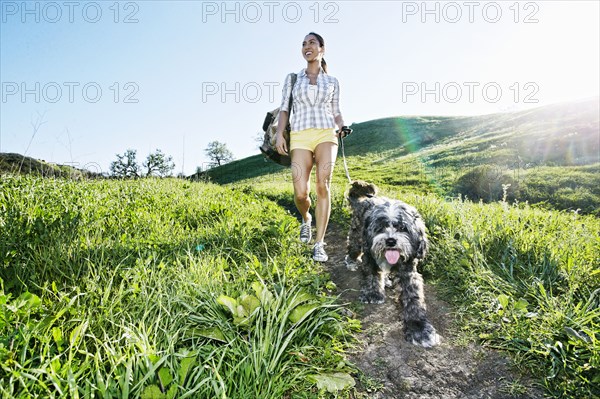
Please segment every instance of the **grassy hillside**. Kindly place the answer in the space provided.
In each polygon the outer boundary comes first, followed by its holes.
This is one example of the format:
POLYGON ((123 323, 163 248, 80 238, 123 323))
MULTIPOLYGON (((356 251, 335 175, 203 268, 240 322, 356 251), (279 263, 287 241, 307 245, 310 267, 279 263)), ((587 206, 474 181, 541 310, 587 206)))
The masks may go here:
MULTIPOLYGON (((416 194, 408 187, 382 186, 382 193, 415 205, 424 218, 431 243, 431 250, 422 268, 426 281, 435 283, 453 305, 452 315, 458 320, 458 328, 463 339, 476 341, 480 344, 502 350, 511 355, 516 364, 536 376, 549 397, 574 399, 600 396, 600 379, 597 371, 600 367, 600 293, 600 246, 598 240, 600 221, 597 217, 569 212, 539 209, 522 203, 512 204, 500 201, 488 204, 465 201, 458 198, 442 198, 434 194, 416 194)), ((231 187, 264 196, 286 207, 294 208, 291 183, 285 174, 276 174, 270 178, 262 177, 247 180, 231 187)), ((347 185, 339 175, 332 188, 333 220, 344 226, 349 226, 349 213, 343 198, 347 185)))
MULTIPOLYGON (((146 179, 131 181, 54 179, 6 174, 0 180, 0 390, 2 397, 209 398, 304 398, 357 397, 351 388, 353 367, 344 358, 359 322, 349 319, 331 296, 331 284, 297 239, 298 221, 286 209, 293 209, 289 170, 265 163, 259 155, 211 171, 212 180, 236 183, 225 186, 172 179, 146 179)), ((592 153, 598 133, 598 117, 592 111, 596 105, 587 102, 579 106, 563 105, 518 113, 464 118, 396 118, 363 123, 347 141, 352 177, 378 182, 384 193, 414 204, 424 217, 432 246, 422 270, 428 282, 434 282, 451 303, 461 337, 508 352, 519 366, 533 373, 550 397, 575 399, 600 396, 600 268, 600 219, 592 215, 598 206, 599 161, 592 153), (510 167, 511 157, 527 149, 525 161, 539 162, 532 166, 510 167), (582 208, 582 212, 547 210, 551 208, 582 208), (478 197, 490 203, 464 201, 466 191, 469 199, 478 197), (546 152, 532 150, 555 141, 546 152), (559 134, 574 126, 578 134, 559 134), (535 197, 536 207, 522 202, 535 197), (421 133, 411 136, 405 133, 418 128, 421 133), (454 126, 450 135, 444 126, 454 126)), ((350 217, 342 196, 347 186, 340 163, 335 171, 332 220, 346 226, 350 217)))
POLYGON ((65 177, 78 179, 79 178, 88 178, 101 177, 97 174, 89 171, 76 168, 66 165, 60 165, 40 160, 14 153, 0 153, 0 175, 12 174, 33 175, 44 177, 65 177))
POLYGON ((352 382, 342 352, 348 345, 350 324, 327 294, 326 280, 319 274, 296 237, 298 223, 274 203, 251 193, 205 184, 190 183, 173 179, 149 179, 129 181, 50 179, 8 176, 0 180, 0 397, 5 398, 56 397, 151 398, 242 398, 323 397, 314 381, 326 382, 334 372, 340 389, 352 382))
MULTIPOLYGON (((3 397, 157 397, 302 398, 353 397, 351 370, 343 355, 351 343, 350 331, 360 325, 344 316, 330 294, 328 282, 297 237, 299 222, 280 206, 291 204, 291 185, 285 172, 267 178, 259 177, 228 187, 170 179, 148 179, 132 181, 44 179, 37 177, 4 177, 0 182, 0 387, 3 397)), ((600 320, 599 219, 569 212, 548 211, 503 202, 487 204, 442 199, 435 195, 420 195, 384 187, 384 193, 414 204, 424 216, 432 246, 422 270, 428 282, 435 281, 453 305, 462 336, 511 353, 518 365, 531 371, 552 397, 571 398, 593 397, 600 393, 597 370, 600 366, 600 320)), ((335 182, 332 219, 347 226, 349 214, 343 203, 344 181, 335 182)))
MULTIPOLYGON (((403 117, 374 120, 353 125, 354 133, 345 140, 345 148, 352 177, 395 186, 409 187, 420 192, 434 192, 443 196, 462 196, 473 200, 496 201, 505 197, 512 201, 535 203, 548 208, 579 210, 585 213, 600 214, 600 176, 597 172, 600 164, 600 142, 599 99, 590 100, 545 106, 530 110, 518 112, 467 117, 403 117)), ((283 169, 258 155, 210 170, 207 174, 212 181, 219 183, 230 183, 260 176, 269 176, 283 173, 283 169)), ((342 177, 340 164, 336 170, 342 177)))
POLYGON ((525 111, 469 117, 407 117, 389 118, 366 122, 353 125, 356 134, 346 138, 346 147, 348 155, 355 155, 373 152, 384 152, 401 147, 405 154, 417 152, 427 147, 438 145, 442 148, 433 149, 430 155, 432 166, 473 166, 492 161, 503 166, 516 167, 519 160, 522 168, 526 164, 581 165, 599 162, 600 143, 598 139, 599 135, 600 101, 596 99, 545 106, 525 111))
POLYGON ((206 180, 221 184, 237 182, 245 179, 271 175, 283 172, 289 170, 283 167, 265 159, 263 155, 256 155, 241 160, 237 160, 215 168, 201 174, 196 174, 190 177, 191 180, 206 180))
MULTIPOLYGON (((453 304, 465 336, 511 354, 516 363, 536 375, 550 397, 565 398, 600 397, 600 324, 600 266, 599 224, 600 208, 600 136, 598 99, 575 103, 559 104, 521 112, 470 117, 408 117, 383 119, 354 125, 354 134, 345 140, 351 177, 375 182, 388 194, 414 204, 424 216, 432 243, 432 251, 423 271, 427 279, 434 279, 453 304)), ((289 170, 257 162, 257 170, 247 167, 246 159, 209 172, 213 181, 235 183, 229 186, 259 193, 293 210, 292 187, 289 170)), ((349 216, 342 196, 347 186, 342 164, 338 161, 334 178, 332 219, 347 226, 349 216)))

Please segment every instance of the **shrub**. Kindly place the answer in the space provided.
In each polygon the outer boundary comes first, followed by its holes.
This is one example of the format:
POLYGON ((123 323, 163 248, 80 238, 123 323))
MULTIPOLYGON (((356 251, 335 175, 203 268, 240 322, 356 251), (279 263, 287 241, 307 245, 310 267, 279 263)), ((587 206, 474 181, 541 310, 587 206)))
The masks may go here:
POLYGON ((493 202, 503 200, 514 200, 518 191, 518 182, 503 169, 494 166, 484 165, 475 167, 458 178, 454 187, 455 193, 463 196, 475 201, 493 202))

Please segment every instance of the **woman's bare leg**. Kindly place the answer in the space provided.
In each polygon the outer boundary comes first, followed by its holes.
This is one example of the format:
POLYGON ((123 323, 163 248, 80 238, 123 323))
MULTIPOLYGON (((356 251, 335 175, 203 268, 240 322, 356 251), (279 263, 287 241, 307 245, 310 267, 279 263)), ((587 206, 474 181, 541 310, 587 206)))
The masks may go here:
POLYGON ((309 212, 311 204, 310 193, 310 176, 313 165, 313 155, 311 151, 302 149, 294 149, 291 154, 291 161, 292 175, 294 191, 294 201, 296 206, 302 217, 303 221, 306 221, 311 217, 309 212))
POLYGON ((315 242, 323 241, 330 217, 331 209, 331 194, 330 189, 333 172, 337 155, 337 144, 326 142, 318 145, 315 150, 316 172, 316 186, 317 202, 315 214, 316 216, 316 233, 315 242))

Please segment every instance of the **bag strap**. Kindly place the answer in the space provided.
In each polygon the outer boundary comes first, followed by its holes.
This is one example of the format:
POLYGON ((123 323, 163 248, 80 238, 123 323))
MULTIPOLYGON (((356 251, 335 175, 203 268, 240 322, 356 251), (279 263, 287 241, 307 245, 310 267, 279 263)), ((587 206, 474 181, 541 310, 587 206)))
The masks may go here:
POLYGON ((297 74, 295 73, 291 73, 291 86, 289 102, 288 110, 288 115, 291 115, 293 106, 293 89, 295 85, 297 78, 297 74))

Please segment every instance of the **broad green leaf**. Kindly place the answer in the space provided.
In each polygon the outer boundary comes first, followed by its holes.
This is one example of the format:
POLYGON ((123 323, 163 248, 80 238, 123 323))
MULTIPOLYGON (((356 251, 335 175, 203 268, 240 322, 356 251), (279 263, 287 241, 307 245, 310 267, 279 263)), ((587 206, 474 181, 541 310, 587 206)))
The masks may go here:
POLYGON ((509 302, 509 298, 507 295, 503 294, 502 294, 497 297, 498 301, 501 307, 504 309, 506 308, 509 302))
POLYGON ((52 330, 52 334, 53 338, 59 349, 60 351, 62 347, 63 342, 64 344, 62 329, 59 327, 53 327, 52 330))
POLYGON ((192 332, 194 336, 198 335, 199 336, 215 340, 222 342, 227 342, 227 341, 222 331, 217 327, 212 327, 208 328, 200 329, 198 328, 193 330, 192 332))
POLYGON ((141 395, 141 399, 162 399, 165 397, 158 386, 153 384, 145 388, 141 395))
POLYGON ((289 320, 294 323, 296 323, 305 317, 308 313, 312 311, 318 307, 318 305, 314 304, 305 304, 307 305, 302 305, 297 307, 291 312, 289 316, 289 320))
POLYGON ((299 292, 298 294, 293 296, 291 301, 287 303, 291 306, 296 306, 302 303, 308 301, 313 300, 315 299, 314 295, 311 294, 307 292, 299 292))
POLYGON ((243 306, 249 316, 251 314, 259 307, 260 307, 260 303, 259 299, 254 296, 243 294, 239 299, 240 304, 243 306))
POLYGON ((173 399, 176 397, 178 390, 178 386, 176 385, 172 385, 166 393, 166 399, 173 399))
POLYGON ((256 295, 260 300, 263 305, 263 306, 268 307, 273 301, 274 296, 273 295, 264 285, 259 282, 253 282, 252 285, 253 290, 255 291, 256 295))
POLYGON ((13 312, 16 313, 22 308, 25 307, 25 310, 33 310, 41 305, 41 299, 36 295, 29 292, 25 292, 22 294, 10 304, 7 304, 6 307, 13 312))
POLYGON ((60 373, 61 367, 60 359, 59 357, 55 357, 50 363, 50 368, 52 372, 52 373, 56 374, 60 373))
POLYGON ((25 292, 19 297, 23 300, 26 301, 27 304, 30 309, 34 309, 40 306, 41 304, 41 299, 36 295, 29 292, 25 292))
MULTIPOLYGON (((10 300, 11 296, 11 294, 4 294, 4 293, 1 289, 0 292, 0 305, 5 305, 10 300)), ((0 288, 1 286, 2 280, 0 277, 0 288)))
POLYGON ((236 311, 237 301, 233 298, 224 295, 220 295, 217 299, 217 303, 218 303, 228 308, 230 312, 232 315, 236 315, 236 311))
POLYGON ((262 294, 263 289, 263 285, 260 282, 256 281, 251 284, 252 289, 255 291, 256 295, 260 298, 262 294))
POLYGON ((523 298, 521 298, 514 304, 515 310, 522 312, 526 312, 527 311, 527 307, 529 304, 529 302, 523 298))
POLYGON ((323 374, 318 374, 308 375, 309 379, 315 382, 318 389, 324 389, 331 393, 337 392, 346 388, 353 387, 355 384, 353 377, 346 373, 340 372, 323 374))
POLYGON ((158 372, 158 376, 163 387, 167 387, 173 380, 173 378, 168 368, 162 367, 158 372))
POLYGON ((186 357, 182 359, 180 363, 180 367, 178 372, 179 378, 179 384, 182 385, 184 384, 186 378, 190 368, 194 363, 195 359, 195 357, 186 357))
POLYGON ((234 316, 240 318, 244 318, 248 316, 249 315, 246 309, 243 305, 239 304, 238 304, 235 309, 235 311, 234 316))
POLYGON ((148 354, 148 358, 154 366, 161 358, 158 355, 154 354, 148 354))

